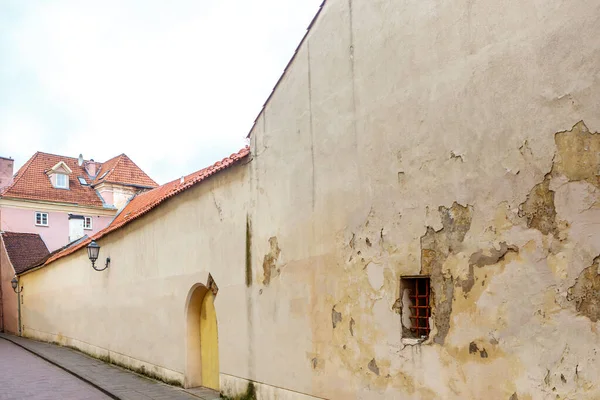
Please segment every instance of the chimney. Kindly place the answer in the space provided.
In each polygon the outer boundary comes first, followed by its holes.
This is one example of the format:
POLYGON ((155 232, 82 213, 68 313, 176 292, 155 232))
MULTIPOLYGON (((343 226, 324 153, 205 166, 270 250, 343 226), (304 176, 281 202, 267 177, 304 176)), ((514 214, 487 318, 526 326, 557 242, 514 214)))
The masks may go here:
POLYGON ((78 158, 78 165, 81 167, 83 164, 84 160, 82 154, 80 154, 78 158))
POLYGON ((88 174, 93 177, 95 177, 97 172, 97 166, 96 162, 92 159, 89 160, 89 161, 85 163, 85 169, 88 174))
POLYGON ((14 160, 11 158, 0 157, 0 188, 8 186, 12 184, 13 178, 13 174, 14 160))

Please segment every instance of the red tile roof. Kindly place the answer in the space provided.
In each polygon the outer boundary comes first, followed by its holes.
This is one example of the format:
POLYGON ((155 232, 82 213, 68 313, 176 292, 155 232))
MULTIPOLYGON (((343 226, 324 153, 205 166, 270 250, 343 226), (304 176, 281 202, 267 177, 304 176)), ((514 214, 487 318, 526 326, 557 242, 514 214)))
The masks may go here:
POLYGON ((150 188, 154 188, 159 185, 146 174, 125 154, 122 154, 103 163, 102 166, 97 174, 97 179, 92 183, 95 185, 103 182, 124 184, 150 188))
POLYGON ((16 273, 18 274, 23 272, 30 266, 40 261, 49 254, 49 252, 44 242, 38 234, 9 232, 2 232, 1 235, 6 251, 16 273))
POLYGON ((250 154, 250 148, 246 147, 238 152, 208 167, 184 177, 183 184, 180 179, 175 180, 151 190, 140 194, 133 198, 115 218, 108 227, 100 231, 91 237, 74 246, 67 248, 48 258, 44 265, 50 264, 50 263, 75 252, 85 247, 93 240, 97 240, 122 227, 134 220, 146 214, 170 198, 198 184, 213 175, 238 163, 250 154))
POLYGON ((92 182, 83 165, 78 166, 78 159, 52 154, 37 152, 19 169, 12 184, 3 189, 0 193, 1 197, 58 202, 97 207, 103 207, 102 199, 92 186, 85 186, 80 184, 77 177, 84 177, 88 183, 97 184, 103 182, 107 182, 146 187, 157 187, 156 183, 150 178, 125 155, 121 154, 105 163, 98 163, 99 169, 97 176, 104 178, 92 182), (46 172, 62 160, 73 172, 69 176, 69 190, 54 188, 46 172), (109 173, 103 176, 105 172, 109 173))

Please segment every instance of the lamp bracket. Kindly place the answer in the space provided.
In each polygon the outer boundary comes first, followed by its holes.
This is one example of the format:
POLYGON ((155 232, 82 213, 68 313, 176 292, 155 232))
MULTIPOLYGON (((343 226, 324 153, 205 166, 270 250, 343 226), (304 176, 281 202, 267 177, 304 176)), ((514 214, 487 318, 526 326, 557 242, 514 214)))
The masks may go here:
POLYGON ((105 266, 101 268, 97 268, 95 265, 95 261, 92 260, 92 268, 97 271, 102 271, 106 269, 110 266, 110 257, 107 257, 105 266))

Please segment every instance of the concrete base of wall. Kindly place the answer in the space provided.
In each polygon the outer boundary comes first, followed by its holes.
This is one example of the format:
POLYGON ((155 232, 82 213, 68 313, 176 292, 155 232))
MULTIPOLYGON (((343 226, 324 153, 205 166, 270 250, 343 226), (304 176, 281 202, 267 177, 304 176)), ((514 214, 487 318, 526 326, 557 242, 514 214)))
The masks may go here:
MULTIPOLYGON (((158 366, 78 340, 58 334, 47 333, 29 328, 25 328, 23 332, 24 337, 40 341, 57 344, 66 347, 70 347, 90 356, 131 370, 140 374, 174 385, 183 386, 184 374, 158 366)), ((269 400, 273 399, 286 400, 322 400, 322 398, 316 397, 254 381, 226 374, 220 372, 220 382, 221 392, 225 395, 231 397, 246 393, 250 383, 254 386, 257 400, 269 400)))
POLYGON ((221 393, 229 397, 234 397, 246 393, 250 383, 254 386, 257 400, 269 400, 273 399, 284 400, 323 400, 319 397, 315 397, 297 392, 245 379, 222 373, 221 372, 220 379, 221 393))
POLYGON ((67 347, 73 348, 83 353, 106 362, 111 363, 149 377, 172 385, 183 386, 184 375, 182 373, 158 366, 97 346, 72 338, 66 337, 62 335, 38 331, 30 328, 25 328, 23 332, 24 337, 40 341, 57 344, 67 347))

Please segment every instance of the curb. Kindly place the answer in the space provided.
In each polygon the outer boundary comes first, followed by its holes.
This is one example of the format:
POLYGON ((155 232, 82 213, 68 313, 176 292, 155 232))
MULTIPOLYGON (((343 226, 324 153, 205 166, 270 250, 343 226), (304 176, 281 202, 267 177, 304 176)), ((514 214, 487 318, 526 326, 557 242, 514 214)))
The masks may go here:
POLYGON ((101 387, 80 375, 53 361, 35 351, 30 349, 3 335, 0 338, 10 342, 34 355, 55 366, 84 382, 95 388, 104 394, 111 398, 115 400, 123 400, 123 399, 101 387))

